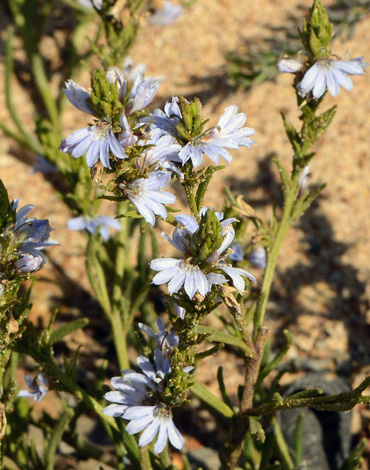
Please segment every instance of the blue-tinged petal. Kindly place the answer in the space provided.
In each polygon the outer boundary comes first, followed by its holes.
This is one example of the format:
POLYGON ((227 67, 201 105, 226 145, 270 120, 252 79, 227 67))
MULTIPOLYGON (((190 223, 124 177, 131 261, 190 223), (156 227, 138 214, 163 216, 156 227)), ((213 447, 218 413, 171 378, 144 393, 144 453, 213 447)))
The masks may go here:
POLYGON ((351 91, 353 88, 353 84, 350 78, 342 71, 338 69, 333 69, 333 73, 337 82, 340 85, 348 91, 351 91))
POLYGON ((110 164, 109 153, 109 144, 107 140, 104 140, 100 141, 100 160, 104 167, 109 169, 111 168, 110 164))
POLYGON ((124 148, 118 141, 115 136, 111 132, 108 138, 108 140, 110 149, 115 156, 120 159, 124 159, 127 158, 124 148))
POLYGON ((334 63, 336 68, 348 74, 358 75, 362 75, 365 73, 361 64, 354 59, 351 61, 335 61, 334 63))
POLYGON ((73 149, 72 151, 72 155, 74 158, 78 158, 80 157, 87 152, 88 149, 91 144, 91 140, 90 136, 88 136, 77 144, 73 149))
MULTIPOLYGON (((146 416, 139 419, 133 419, 126 427, 126 431, 130 434, 135 434, 141 431, 149 425, 153 421, 154 417, 152 416, 146 416)), ((125 416, 124 419, 126 419, 125 416)))
POLYGON ((156 376, 156 372, 155 372, 153 367, 149 360, 149 359, 144 356, 138 356, 137 361, 138 366, 139 366, 142 371, 149 379, 154 380, 156 376))
POLYGON ((170 268, 172 269, 165 270, 155 275, 152 281, 153 284, 158 285, 164 284, 169 282, 172 279, 178 274, 179 270, 178 268, 170 268))
POLYGON ((73 218, 67 221, 67 226, 69 230, 82 230, 86 228, 86 219, 84 216, 80 216, 80 217, 73 218))
POLYGON ((145 220, 153 226, 155 225, 155 217, 154 213, 150 210, 144 202, 138 199, 130 198, 131 200, 134 204, 139 212, 144 218, 145 220))
POLYGON ((319 99, 324 94, 326 89, 327 75, 327 70, 325 70, 319 69, 319 73, 317 75, 315 83, 313 87, 312 94, 314 98, 319 99))
POLYGON ((89 168, 92 168, 95 164, 97 162, 100 151, 100 146, 99 142, 95 141, 92 141, 90 146, 87 152, 86 157, 87 164, 89 168))
POLYGON ((155 407, 156 406, 134 406, 136 407, 131 407, 126 411, 124 415, 124 419, 132 420, 134 419, 138 419, 146 417, 151 417, 153 420, 153 415, 155 407))
POLYGON ((65 85, 64 93, 73 106, 74 106, 79 110, 94 116, 94 113, 86 101, 87 99, 91 98, 91 93, 83 87, 78 85, 72 80, 68 80, 65 85))
POLYGON ((328 69, 326 75, 327 83, 327 87, 330 94, 334 97, 336 97, 338 95, 339 91, 339 85, 333 72, 334 72, 335 69, 332 70, 328 69))
POLYGON ((195 272, 192 270, 188 270, 190 271, 186 272, 184 285, 184 289, 187 294, 191 300, 193 298, 198 289, 195 279, 195 272))
POLYGON ((163 419, 160 423, 159 428, 158 438, 155 444, 154 448, 154 452, 157 453, 161 453, 164 449, 166 447, 168 436, 168 421, 167 419, 163 419))
POLYGON ((122 405, 113 404, 109 405, 102 410, 103 413, 109 416, 116 418, 122 416, 128 407, 127 405, 122 405))
POLYGON ((160 422, 158 418, 155 418, 153 422, 147 427, 141 436, 139 442, 139 446, 144 446, 150 443, 155 437, 157 433, 159 428, 160 422))
POLYGON ((176 293, 183 285, 184 284, 187 273, 183 270, 178 270, 178 271, 173 277, 170 281, 168 285, 168 290, 170 294, 176 293))
POLYGON ((174 424, 172 419, 169 418, 167 422, 168 430, 168 436, 171 443, 176 449, 181 450, 184 444, 184 439, 174 424))
POLYGON ((89 128, 82 128, 69 135, 66 139, 64 139, 61 145, 64 143, 68 146, 74 146, 76 145, 87 137, 89 136, 89 128))
POLYGON ((305 93, 309 93, 313 88, 315 84, 318 74, 320 70, 318 65, 316 62, 305 74, 303 79, 300 83, 300 87, 305 93))
POLYGON ((166 269, 172 268, 178 265, 180 261, 179 259, 171 258, 161 258, 153 260, 152 260, 150 264, 150 268, 157 271, 168 270, 166 269))
POLYGON ((120 391, 110 391, 105 394, 104 397, 107 401, 113 402, 119 404, 127 404, 126 398, 124 393, 120 391))

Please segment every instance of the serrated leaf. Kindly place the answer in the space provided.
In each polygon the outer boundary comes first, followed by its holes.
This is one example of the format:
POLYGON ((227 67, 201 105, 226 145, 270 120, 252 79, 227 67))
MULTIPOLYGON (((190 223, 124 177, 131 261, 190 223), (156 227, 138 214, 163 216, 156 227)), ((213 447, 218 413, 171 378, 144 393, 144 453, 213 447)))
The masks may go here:
POLYGON ((60 327, 52 332, 51 335, 50 340, 52 344, 53 344, 61 340, 66 336, 70 334, 79 329, 81 329, 85 327, 89 322, 88 318, 81 318, 65 324, 60 327))

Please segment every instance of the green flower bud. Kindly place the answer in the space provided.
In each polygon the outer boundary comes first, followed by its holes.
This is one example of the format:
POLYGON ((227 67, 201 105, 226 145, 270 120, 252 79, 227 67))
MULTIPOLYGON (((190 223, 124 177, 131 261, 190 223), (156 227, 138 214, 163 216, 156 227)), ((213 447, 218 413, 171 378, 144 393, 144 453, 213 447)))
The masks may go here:
POLYGON ((222 227, 213 210, 208 210, 201 218, 199 225, 200 227, 198 231, 194 235, 191 242, 192 253, 201 261, 205 261, 209 256, 221 246, 223 239, 221 234, 222 230, 222 227))
POLYGON ((300 32, 303 44, 308 53, 315 59, 319 57, 322 50, 327 50, 330 45, 332 37, 332 25, 325 9, 322 4, 321 0, 315 0, 310 11, 310 17, 309 22, 304 20, 302 32, 300 32))

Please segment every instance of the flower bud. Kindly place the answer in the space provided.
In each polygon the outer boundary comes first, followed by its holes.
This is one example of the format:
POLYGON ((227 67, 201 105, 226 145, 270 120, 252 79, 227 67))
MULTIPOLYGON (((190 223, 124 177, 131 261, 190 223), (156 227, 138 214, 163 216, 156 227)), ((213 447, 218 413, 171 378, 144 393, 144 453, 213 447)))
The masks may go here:
POLYGON ((283 58, 277 62, 277 69, 282 73, 296 73, 302 70, 304 64, 300 61, 295 59, 283 58))

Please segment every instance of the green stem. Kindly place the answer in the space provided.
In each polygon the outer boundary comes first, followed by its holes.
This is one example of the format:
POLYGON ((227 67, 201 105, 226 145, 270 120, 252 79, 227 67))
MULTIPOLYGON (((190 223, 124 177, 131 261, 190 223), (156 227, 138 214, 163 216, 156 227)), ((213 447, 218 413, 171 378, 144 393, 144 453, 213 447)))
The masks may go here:
POLYGON ((115 348, 120 369, 124 370, 129 368, 129 363, 127 343, 127 332, 123 326, 122 320, 119 309, 114 308, 110 319, 111 326, 115 348))
POLYGON ((149 446, 141 446, 140 448, 139 446, 140 456, 141 470, 152 470, 152 466, 150 460, 150 453, 149 446))
MULTIPOLYGON (((118 234, 117 239, 117 243, 113 290, 113 301, 111 315, 111 321, 113 337, 115 346, 120 368, 125 369, 129 368, 129 363, 127 345, 127 331, 131 325, 124 325, 125 317, 122 307, 121 298, 123 294, 123 286, 126 255, 126 248, 128 237, 128 219, 124 217, 120 219, 121 223, 121 230, 118 234)), ((127 202, 120 202, 117 206, 117 214, 124 214, 127 210, 127 202)))
POLYGON ((173 470, 174 468, 170 454, 168 444, 167 444, 164 450, 160 455, 160 460, 163 467, 163 470, 173 470))
POLYGON ((58 446, 62 439, 64 433, 69 423, 73 417, 74 413, 73 408, 67 408, 62 415, 58 420, 52 432, 50 439, 49 439, 45 453, 45 470, 53 470, 56 451, 58 446))
POLYGON ((257 304, 254 320, 253 339, 256 340, 259 328, 263 325, 267 305, 276 268, 277 261, 281 248, 283 242, 290 227, 292 209, 296 199, 297 191, 297 183, 299 175, 298 174, 293 176, 292 185, 285 201, 283 215, 278 228, 273 246, 268 256, 268 258, 260 294, 257 304))

